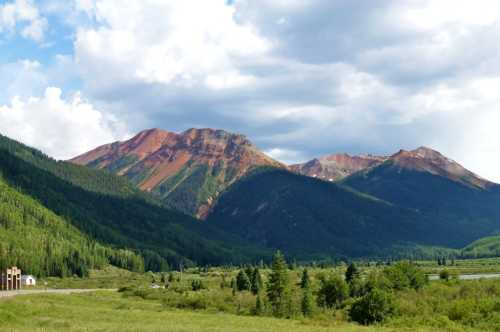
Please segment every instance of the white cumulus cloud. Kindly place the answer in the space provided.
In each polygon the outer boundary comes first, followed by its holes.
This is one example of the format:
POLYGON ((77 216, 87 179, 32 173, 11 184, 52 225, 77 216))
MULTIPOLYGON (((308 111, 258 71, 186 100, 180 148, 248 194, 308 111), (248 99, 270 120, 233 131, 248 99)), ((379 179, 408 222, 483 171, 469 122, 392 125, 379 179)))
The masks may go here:
POLYGON ((38 98, 33 97, 23 100, 15 96, 8 105, 0 106, 0 133, 29 145, 35 147, 52 156, 61 159, 67 159, 87 151, 105 142, 109 142, 121 139, 127 136, 125 127, 115 120, 104 115, 83 99, 78 93, 67 99, 61 98, 62 90, 55 87, 50 87, 45 90, 44 95, 38 98))
POLYGON ((45 32, 48 28, 48 22, 46 18, 40 15, 40 12, 32 0, 16 0, 12 2, 8 2, 0 6, 0 33, 4 32, 5 33, 14 34, 18 29, 22 37, 39 42, 43 41, 45 32))
POLYGON ((132 83, 137 82, 169 84, 184 86, 203 85, 216 89, 236 87, 252 83, 252 77, 239 69, 237 59, 259 56, 267 51, 272 45, 251 26, 237 23, 234 18, 235 8, 226 4, 225 0, 209 1, 185 0, 181 1, 169 0, 164 1, 140 0, 122 1, 104 0, 78 2, 78 7, 94 18, 97 24, 93 27, 79 29, 76 36, 75 51, 77 60, 84 70, 91 75, 106 72, 108 76, 99 83, 106 83, 109 78, 132 83))

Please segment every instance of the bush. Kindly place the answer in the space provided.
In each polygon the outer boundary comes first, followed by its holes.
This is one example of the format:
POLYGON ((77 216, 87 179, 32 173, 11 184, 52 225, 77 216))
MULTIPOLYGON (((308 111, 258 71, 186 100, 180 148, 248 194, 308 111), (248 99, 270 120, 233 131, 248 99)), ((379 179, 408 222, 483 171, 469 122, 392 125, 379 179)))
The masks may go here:
POLYGON ((349 315, 352 320, 361 324, 367 325, 383 321, 394 313, 395 309, 391 294, 379 289, 373 289, 367 294, 353 303, 349 312, 349 315))
POLYGON ((347 284, 343 278, 337 275, 331 275, 330 277, 320 276, 320 288, 318 292, 317 299, 318 305, 322 307, 331 308, 337 307, 341 306, 344 301, 348 298, 349 294, 349 288, 347 284))
POLYGON ((439 274, 439 278, 442 280, 448 281, 450 279, 451 275, 449 270, 445 269, 441 270, 439 274))
POLYGON ((191 283, 191 287, 193 291, 198 291, 204 289, 206 289, 205 285, 203 284, 202 280, 198 279, 193 279, 191 283))
POLYGON ((407 288, 412 288, 417 290, 422 288, 426 284, 428 280, 424 273, 418 267, 411 263, 406 261, 407 262, 399 262, 385 269, 384 273, 391 283, 393 289, 400 290, 407 288))

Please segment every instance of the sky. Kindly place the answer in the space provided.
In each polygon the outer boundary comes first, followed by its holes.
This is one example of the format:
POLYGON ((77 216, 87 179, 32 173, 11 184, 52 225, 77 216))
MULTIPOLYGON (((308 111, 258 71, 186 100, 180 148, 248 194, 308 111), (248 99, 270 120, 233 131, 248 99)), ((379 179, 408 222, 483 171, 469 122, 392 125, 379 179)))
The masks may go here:
POLYGON ((487 179, 500 183, 500 2, 496 0, 272 0, 6 0, 0 0, 0 133, 35 147, 58 159, 68 159, 103 144, 128 138, 141 130, 154 127, 179 132, 192 128, 211 127, 244 134, 259 148, 274 158, 287 163, 302 162, 319 156, 341 152, 391 155, 399 150, 426 146, 436 149, 487 179))

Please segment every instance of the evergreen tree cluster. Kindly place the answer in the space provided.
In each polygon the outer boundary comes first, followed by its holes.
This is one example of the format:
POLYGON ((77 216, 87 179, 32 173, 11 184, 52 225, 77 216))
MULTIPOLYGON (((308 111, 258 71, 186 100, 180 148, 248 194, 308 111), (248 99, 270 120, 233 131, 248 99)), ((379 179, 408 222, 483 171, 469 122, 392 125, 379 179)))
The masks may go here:
POLYGON ((0 177, 0 269, 3 270, 9 266, 15 265, 23 269, 27 273, 39 276, 58 276, 63 277, 75 275, 81 277, 88 275, 88 269, 101 268, 107 264, 111 264, 134 271, 143 271, 144 265, 142 257, 129 250, 110 248, 82 235, 79 231, 65 220, 44 207, 38 202, 7 185, 4 180, 0 177))

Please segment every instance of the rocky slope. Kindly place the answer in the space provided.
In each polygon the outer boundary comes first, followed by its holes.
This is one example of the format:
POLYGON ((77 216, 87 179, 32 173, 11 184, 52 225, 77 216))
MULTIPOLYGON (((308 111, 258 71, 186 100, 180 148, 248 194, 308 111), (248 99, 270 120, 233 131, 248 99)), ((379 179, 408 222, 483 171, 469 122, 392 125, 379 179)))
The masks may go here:
POLYGON ((433 175, 440 176, 467 186, 485 189, 495 186, 495 184, 484 179, 465 168, 456 162, 446 157, 439 152, 426 147, 420 147, 420 148, 410 151, 401 150, 389 158, 392 167, 399 170, 410 170, 420 172, 425 172, 433 175))
POLYGON ((221 192, 250 170, 258 166, 271 166, 281 168, 285 166, 262 153, 244 136, 230 133, 222 130, 206 129, 190 129, 179 134, 158 129, 149 129, 141 132, 126 142, 117 142, 99 147, 71 160, 74 163, 98 169, 104 169, 126 177, 143 190, 155 194, 164 200, 167 204, 184 212, 201 218, 205 218, 221 192))
POLYGON ((375 166, 379 165, 385 161, 387 157, 376 156, 370 155, 352 156, 345 154, 336 154, 314 159, 302 164, 291 165, 289 169, 296 173, 324 180, 329 181, 337 181, 342 179, 359 171, 375 166))
POLYGON ((440 176, 465 185, 484 189, 491 188, 494 184, 484 179, 465 168, 456 162, 446 157, 439 152, 426 147, 420 147, 411 151, 402 150, 389 157, 369 155, 351 156, 347 154, 336 154, 314 159, 302 164, 291 165, 289 169, 296 173, 328 181, 339 181, 347 178, 355 173, 368 170, 383 165, 381 164, 391 165, 396 171, 409 170, 428 173, 433 175, 440 176))

